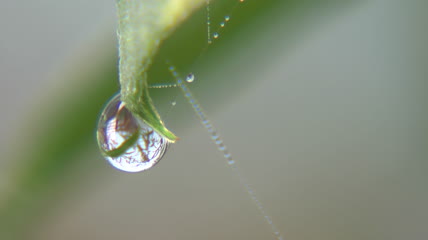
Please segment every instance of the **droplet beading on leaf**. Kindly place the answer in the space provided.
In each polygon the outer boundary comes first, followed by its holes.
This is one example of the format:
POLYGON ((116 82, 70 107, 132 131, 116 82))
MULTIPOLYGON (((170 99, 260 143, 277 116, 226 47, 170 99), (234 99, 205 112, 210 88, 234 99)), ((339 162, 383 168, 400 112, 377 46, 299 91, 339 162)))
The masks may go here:
POLYGON ((168 141, 152 128, 136 117, 126 108, 124 103, 120 99, 120 94, 117 94, 107 103, 101 114, 97 128, 97 138, 99 147, 104 157, 111 165, 120 170, 128 172, 140 172, 151 168, 162 158, 167 149, 168 141))

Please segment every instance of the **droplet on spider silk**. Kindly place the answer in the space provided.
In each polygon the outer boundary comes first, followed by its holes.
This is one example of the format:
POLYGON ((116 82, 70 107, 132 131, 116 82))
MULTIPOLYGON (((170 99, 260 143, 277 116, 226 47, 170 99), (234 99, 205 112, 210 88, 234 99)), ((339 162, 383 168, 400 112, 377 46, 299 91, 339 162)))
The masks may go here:
POLYGON ((195 75, 193 73, 189 73, 186 77, 186 81, 189 83, 192 83, 195 79, 195 75))
POLYGON ((104 157, 111 165, 120 170, 128 172, 139 172, 149 169, 158 163, 163 156, 167 149, 168 141, 149 126, 139 119, 133 116, 131 112, 126 108, 124 103, 120 99, 120 94, 117 94, 107 103, 101 114, 97 128, 97 139, 99 147, 104 157))

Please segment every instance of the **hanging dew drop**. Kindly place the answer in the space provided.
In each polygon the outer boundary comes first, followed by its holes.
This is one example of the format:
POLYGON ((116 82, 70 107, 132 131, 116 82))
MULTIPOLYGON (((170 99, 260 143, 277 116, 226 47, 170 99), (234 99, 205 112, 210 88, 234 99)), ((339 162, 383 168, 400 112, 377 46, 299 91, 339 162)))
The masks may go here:
POLYGON ((99 147, 104 157, 113 167, 126 172, 140 172, 151 168, 162 158, 167 149, 168 141, 140 119, 134 117, 130 111, 125 107, 124 103, 120 101, 120 94, 116 94, 107 104, 103 110, 100 117, 97 128, 97 139, 99 147))
POLYGON ((193 73, 189 73, 186 77, 186 82, 191 83, 195 80, 195 75, 193 73))
POLYGON ((213 38, 217 39, 219 37, 219 33, 215 32, 213 35, 213 38))
POLYGON ((225 22, 221 22, 220 25, 220 27, 225 27, 225 22))
POLYGON ((227 23, 230 19, 230 16, 226 15, 224 18, 227 23))

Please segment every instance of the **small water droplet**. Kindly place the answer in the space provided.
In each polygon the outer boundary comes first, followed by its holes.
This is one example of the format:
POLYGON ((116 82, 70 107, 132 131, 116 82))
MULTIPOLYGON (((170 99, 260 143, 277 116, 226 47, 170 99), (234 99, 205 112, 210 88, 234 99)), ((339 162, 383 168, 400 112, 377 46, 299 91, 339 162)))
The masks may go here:
POLYGON ((189 83, 193 82, 195 79, 195 75, 193 73, 189 73, 186 77, 186 81, 189 83))
POLYGON ((219 33, 215 32, 213 35, 213 36, 216 40, 219 36, 219 33))
POLYGON ((107 104, 103 110, 100 117, 97 128, 97 138, 99 147, 104 157, 111 165, 120 170, 128 172, 140 172, 151 168, 162 158, 167 149, 168 141, 149 126, 139 119, 133 116, 120 99, 120 94, 116 94, 107 104))
POLYGON ((225 22, 221 22, 220 25, 220 27, 224 27, 225 26, 225 22))
POLYGON ((176 101, 172 101, 171 104, 173 106, 177 105, 176 104, 176 101))
POLYGON ((226 22, 230 20, 230 16, 226 15, 224 18, 226 22))

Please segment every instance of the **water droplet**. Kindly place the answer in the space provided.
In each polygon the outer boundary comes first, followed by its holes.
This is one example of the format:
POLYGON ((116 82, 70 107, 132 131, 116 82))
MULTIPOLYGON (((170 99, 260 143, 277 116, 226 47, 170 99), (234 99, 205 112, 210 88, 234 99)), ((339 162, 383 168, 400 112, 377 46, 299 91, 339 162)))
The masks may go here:
POLYGON ((221 22, 220 25, 220 27, 224 27, 225 26, 225 22, 221 22))
POLYGON ((215 32, 213 35, 213 36, 216 40, 219 36, 219 33, 215 32))
POLYGON ((193 82, 195 79, 195 75, 193 73, 189 73, 186 77, 186 81, 189 83, 193 82))
POLYGON ((172 101, 171 104, 173 106, 177 105, 176 104, 176 101, 172 101))
POLYGON ((97 138, 99 147, 106 160, 117 169, 128 172, 140 172, 151 168, 162 158, 167 149, 168 141, 141 120, 133 116, 131 112, 125 107, 124 103, 120 101, 120 94, 116 94, 107 104, 101 114, 97 128, 97 138))
POLYGON ((224 18, 226 22, 230 20, 230 16, 226 15, 224 18))

